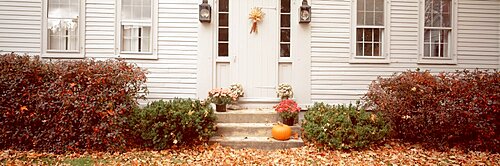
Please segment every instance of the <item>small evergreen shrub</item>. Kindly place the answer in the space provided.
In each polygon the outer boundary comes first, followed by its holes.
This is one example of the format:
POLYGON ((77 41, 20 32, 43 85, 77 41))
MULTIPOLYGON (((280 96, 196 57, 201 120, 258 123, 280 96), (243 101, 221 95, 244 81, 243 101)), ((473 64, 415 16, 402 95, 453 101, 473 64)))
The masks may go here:
POLYGON ((343 105, 334 106, 322 103, 315 103, 314 106, 309 109, 304 116, 305 120, 302 125, 306 139, 323 146, 338 149, 356 149, 365 147, 370 144, 382 140, 389 133, 390 127, 384 118, 380 113, 372 113, 364 111, 363 109, 359 110, 351 104, 347 106, 343 105))
POLYGON ((147 148, 164 149, 176 145, 189 145, 199 143, 208 140, 215 132, 215 115, 213 109, 207 104, 202 104, 199 100, 185 99, 173 99, 175 100, 165 101, 161 100, 152 102, 142 109, 136 109, 130 118, 132 127, 134 133, 140 141, 138 143, 147 148))
POLYGON ((106 61, 80 60, 49 62, 42 60, 38 57, 32 57, 13 54, 0 55, 0 149, 9 148, 19 150, 39 150, 55 152, 86 150, 121 150, 127 143, 127 123, 126 118, 137 105, 137 100, 146 89, 143 85, 146 80, 145 72, 134 65, 120 61, 110 60, 106 61))
POLYGON ((396 74, 389 78, 379 78, 371 84, 365 98, 369 107, 382 112, 390 119, 395 132, 395 136, 408 141, 419 142, 441 149, 456 146, 464 147, 468 149, 500 151, 499 121, 500 113, 500 73, 496 70, 492 72, 475 70, 476 71, 459 71, 434 75, 427 71, 422 72, 417 70, 396 74))

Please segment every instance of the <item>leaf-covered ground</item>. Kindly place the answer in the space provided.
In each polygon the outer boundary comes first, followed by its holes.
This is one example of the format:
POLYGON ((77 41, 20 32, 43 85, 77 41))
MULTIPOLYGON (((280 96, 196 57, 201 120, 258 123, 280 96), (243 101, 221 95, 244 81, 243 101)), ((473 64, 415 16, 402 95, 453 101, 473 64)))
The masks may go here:
POLYGON ((428 150, 417 145, 399 143, 391 142, 384 145, 370 148, 365 150, 355 151, 324 150, 313 146, 305 146, 300 148, 270 151, 249 149, 237 150, 216 145, 204 145, 188 148, 178 148, 160 151, 133 151, 125 153, 113 153, 72 154, 58 155, 47 153, 25 152, 6 150, 0 152, 0 165, 292 165, 406 165, 499 165, 500 161, 500 154, 497 153, 493 154, 486 152, 466 152, 458 150, 452 150, 445 152, 441 152, 433 150, 428 150))

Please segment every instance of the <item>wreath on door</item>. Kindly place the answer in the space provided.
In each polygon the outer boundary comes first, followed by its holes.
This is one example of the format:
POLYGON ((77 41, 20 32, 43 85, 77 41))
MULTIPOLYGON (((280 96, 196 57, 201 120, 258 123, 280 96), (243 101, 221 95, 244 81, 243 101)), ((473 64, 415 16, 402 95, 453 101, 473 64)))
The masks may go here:
POLYGON ((256 7, 254 7, 251 11, 249 15, 249 19, 252 21, 252 25, 251 29, 250 34, 254 32, 257 33, 258 33, 257 23, 262 21, 265 14, 264 12, 263 14, 262 8, 256 7))

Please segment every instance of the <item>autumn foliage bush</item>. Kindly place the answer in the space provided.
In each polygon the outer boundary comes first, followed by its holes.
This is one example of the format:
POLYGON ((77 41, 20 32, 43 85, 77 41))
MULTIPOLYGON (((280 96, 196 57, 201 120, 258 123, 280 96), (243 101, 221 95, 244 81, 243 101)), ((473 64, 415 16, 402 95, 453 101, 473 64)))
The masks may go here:
POLYGON ((198 100, 186 99, 173 99, 175 100, 165 101, 161 100, 150 103, 145 107, 141 109, 136 109, 130 117, 133 134, 137 136, 138 143, 143 147, 149 148, 160 149, 168 148, 174 145, 191 145, 203 142, 207 140, 215 133, 215 116, 214 111, 209 104, 202 103, 198 100))
POLYGON ((78 60, 49 62, 39 58, 13 54, 0 55, 0 149, 6 148, 24 150, 30 149, 57 152, 87 150, 119 150, 126 145, 128 140, 127 117, 137 105, 137 100, 145 90, 143 84, 146 79, 144 71, 134 65, 121 61, 109 60, 105 61, 85 60, 78 60))
POLYGON ((379 78, 371 84, 368 92, 365 97, 370 107, 377 111, 383 112, 390 118, 396 137, 415 142, 421 142, 441 149, 453 146, 458 146, 470 149, 500 151, 499 111, 500 107, 500 73, 496 71, 459 71, 434 75, 427 71, 422 72, 417 70, 396 74, 389 78, 379 78))
POLYGON ((306 113, 304 116, 305 120, 302 125, 304 132, 305 138, 321 146, 336 149, 356 149, 363 148, 373 143, 383 140, 390 131, 390 125, 381 113, 375 113, 367 112, 357 106, 351 105, 339 105, 335 106, 322 103, 315 103, 306 113))

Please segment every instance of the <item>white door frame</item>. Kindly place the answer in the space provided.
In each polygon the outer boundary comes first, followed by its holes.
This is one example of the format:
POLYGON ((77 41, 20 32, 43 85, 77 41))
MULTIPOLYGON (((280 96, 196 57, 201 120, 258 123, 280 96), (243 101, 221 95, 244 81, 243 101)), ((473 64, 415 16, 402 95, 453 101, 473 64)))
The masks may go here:
MULTIPOLYGON (((298 13, 302 0, 291 0, 291 50, 290 50, 292 58, 280 58, 279 63, 292 63, 292 72, 293 76, 291 84, 294 91, 294 99, 302 106, 311 104, 311 27, 314 23, 314 16, 311 24, 298 24, 298 13)), ((217 54, 215 47, 217 43, 217 7, 216 0, 209 0, 209 3, 212 7, 212 23, 199 23, 198 38, 198 47, 197 92, 197 97, 203 99, 207 97, 208 91, 216 86, 215 66, 217 59, 215 58, 217 54)), ((314 5, 312 4, 312 0, 309 0, 309 4, 313 7, 313 14, 314 12, 314 5)), ((218 60, 230 62, 229 56, 226 60, 218 60)), ((203 0, 198 0, 200 4, 203 0)), ((280 31, 277 28, 276 31, 280 31)))

